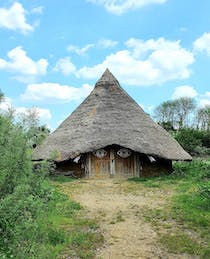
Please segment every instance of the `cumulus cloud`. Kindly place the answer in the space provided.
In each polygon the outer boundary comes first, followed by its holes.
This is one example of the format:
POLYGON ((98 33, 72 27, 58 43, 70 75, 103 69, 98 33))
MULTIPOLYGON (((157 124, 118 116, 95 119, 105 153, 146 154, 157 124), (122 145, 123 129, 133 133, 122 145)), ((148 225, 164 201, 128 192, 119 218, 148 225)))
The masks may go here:
POLYGON ((34 30, 33 26, 26 22, 26 12, 22 5, 18 2, 15 2, 11 7, 7 9, 5 8, 0 8, 0 27, 16 31, 20 31, 21 33, 25 34, 29 32, 34 30))
POLYGON ((195 40, 193 44, 195 52, 196 51, 206 51, 208 56, 210 56, 210 33, 206 33, 206 31, 201 37, 195 40))
POLYGON ((133 10, 144 7, 144 6, 152 4, 162 4, 166 2, 168 0, 85 0, 88 2, 92 2, 90 3, 101 5, 109 12, 116 15, 120 15, 130 10, 133 10))
POLYGON ((26 101, 35 101, 56 102, 66 102, 74 100, 80 100, 80 99, 85 97, 90 93, 93 88, 93 87, 87 84, 85 84, 81 87, 79 88, 71 86, 65 85, 61 85, 58 83, 41 83, 39 84, 31 84, 27 86, 25 93, 21 95, 21 99, 26 101))
POLYGON ((206 107, 210 107, 210 99, 201 99, 199 103, 202 108, 206 107))
POLYGON ((66 58, 62 58, 58 60, 55 66, 54 71, 58 72, 59 70, 62 74, 67 75, 68 75, 76 71, 76 67, 75 66, 71 61, 69 57, 64 57, 66 58))
POLYGON ((82 56, 86 54, 89 50, 89 49, 94 47, 96 45, 92 44, 89 44, 85 45, 85 46, 81 48, 77 46, 73 45, 69 45, 67 48, 67 51, 76 53, 77 55, 82 56))
POLYGON ((210 92, 208 90, 205 94, 206 97, 210 98, 210 92))
MULTIPOLYGON (((38 107, 34 107, 36 110, 38 116, 41 121, 49 121, 52 117, 52 115, 49 109, 40 108, 38 107)), ((27 114, 27 112, 28 108, 24 107, 17 107, 15 110, 16 115, 22 115, 27 114)))
POLYGON ((12 109, 12 100, 10 98, 6 97, 5 96, 2 102, 0 102, 0 111, 7 112, 12 109))
POLYGON ((102 39, 98 41, 98 46, 102 48, 110 48, 115 47, 118 43, 119 42, 108 39, 102 39))
POLYGON ((37 61, 32 60, 29 56, 28 58, 26 51, 23 50, 21 46, 19 46, 9 51, 7 55, 9 59, 9 61, 0 58, 0 70, 4 70, 14 74, 17 75, 16 79, 24 79, 24 76, 34 76, 45 75, 47 70, 48 62, 46 59, 40 59, 37 61))
POLYGON ((157 40, 153 40, 153 39, 146 41, 135 39, 128 40, 125 44, 129 49, 119 51, 115 53, 108 55, 103 62, 92 67, 83 67, 77 71, 77 76, 85 78, 97 78, 102 74, 107 67, 114 73, 121 82, 130 85, 142 86, 158 84, 158 85, 167 81, 171 80, 188 78, 190 74, 189 66, 194 62, 194 57, 191 52, 181 47, 179 41, 169 41, 161 38, 157 40))
MULTIPOLYGON (((13 115, 22 115, 27 113, 28 108, 26 107, 15 107, 12 103, 12 99, 5 97, 3 101, 3 102, 0 103, 0 111, 4 113, 11 111, 15 114, 13 115)), ((36 109, 39 119, 44 122, 45 121, 49 121, 52 117, 52 115, 49 109, 48 109, 37 107, 34 108, 36 109)))
POLYGON ((80 47, 75 45, 71 45, 67 46, 67 51, 70 52, 76 53, 77 55, 82 56, 86 55, 88 51, 92 48, 97 47, 105 49, 107 48, 111 48, 115 47, 118 43, 119 42, 109 39, 101 39, 94 43, 88 44, 83 47, 80 47))
POLYGON ((42 6, 36 6, 38 7, 34 7, 31 11, 31 13, 40 14, 44 13, 43 12, 44 7, 42 6))
POLYGON ((201 98, 199 103, 202 108, 205 107, 210 107, 210 92, 208 91, 201 97, 203 98, 201 98))
POLYGON ((172 94, 172 98, 175 99, 183 97, 187 97, 192 98, 196 97, 198 94, 196 90, 191 86, 185 85, 177 87, 176 86, 174 93, 172 94))

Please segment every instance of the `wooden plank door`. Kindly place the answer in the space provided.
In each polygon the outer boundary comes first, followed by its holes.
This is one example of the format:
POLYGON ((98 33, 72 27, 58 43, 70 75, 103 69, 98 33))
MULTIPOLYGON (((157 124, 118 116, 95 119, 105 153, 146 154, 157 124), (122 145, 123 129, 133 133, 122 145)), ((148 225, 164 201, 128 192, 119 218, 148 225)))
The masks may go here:
POLYGON ((91 161, 90 164, 90 168, 91 168, 89 177, 92 178, 99 178, 97 179, 109 178, 110 176, 110 151, 111 150, 107 149, 106 150, 107 153, 105 157, 101 158, 97 157, 93 154, 91 152, 90 157, 91 161))
POLYGON ((129 178, 130 177, 134 177, 134 154, 132 153, 129 157, 125 158, 120 157, 117 153, 117 149, 115 152, 115 177, 125 177, 129 178))

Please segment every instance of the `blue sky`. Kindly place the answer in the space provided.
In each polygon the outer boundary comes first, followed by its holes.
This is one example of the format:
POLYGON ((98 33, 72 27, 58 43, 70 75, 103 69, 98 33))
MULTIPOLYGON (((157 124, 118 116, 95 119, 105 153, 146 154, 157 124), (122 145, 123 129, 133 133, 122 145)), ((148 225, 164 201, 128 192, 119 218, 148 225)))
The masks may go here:
POLYGON ((0 38, 1 42, 0 55, 0 88, 6 96, 5 102, 1 104, 1 109, 6 109, 11 106, 15 108, 17 113, 24 113, 27 107, 36 106, 42 122, 54 129, 76 108, 91 91, 95 83, 104 71, 108 67, 119 81, 121 85, 143 108, 147 112, 152 114, 152 110, 163 101, 184 96, 195 98, 200 108, 210 104, 210 0, 204 0, 96 0, 22 0, 18 1, 0 0, 0 38))

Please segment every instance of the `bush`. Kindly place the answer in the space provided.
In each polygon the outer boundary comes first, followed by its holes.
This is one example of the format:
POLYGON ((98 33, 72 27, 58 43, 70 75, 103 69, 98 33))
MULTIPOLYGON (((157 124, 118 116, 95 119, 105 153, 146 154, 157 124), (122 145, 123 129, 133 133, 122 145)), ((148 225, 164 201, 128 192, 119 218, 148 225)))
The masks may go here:
POLYGON ((174 168, 173 175, 182 177, 189 178, 196 180, 206 180, 210 179, 210 164, 204 161, 200 160, 194 160, 196 161, 188 162, 177 162, 173 164, 173 170, 174 168))
POLYGON ((176 133, 174 137, 180 144, 184 149, 192 155, 201 155, 201 156, 210 154, 210 132, 208 131, 204 131, 193 129, 182 129, 176 133))
POLYGON ((54 205, 50 205, 56 198, 54 194, 54 190, 47 180, 46 177, 48 168, 46 161, 38 170, 32 171, 31 152, 26 135, 20 127, 14 125, 9 118, 1 117, 0 115, 0 154, 1 158, 0 169, 0 258, 7 258, 13 257, 18 258, 47 258, 46 255, 50 249, 46 249, 45 243, 50 243, 50 237, 47 226, 48 222, 45 220, 46 225, 41 224, 44 218, 44 215, 48 213, 50 207, 56 206, 54 205))
POLYGON ((0 147, 1 145, 0 154, 1 159, 0 168, 0 196, 1 198, 7 195, 7 194, 11 194, 16 186, 26 181, 27 178, 31 172, 31 159, 30 150, 28 149, 26 137, 23 133, 20 128, 14 126, 10 120, 6 118, 0 117, 0 147))

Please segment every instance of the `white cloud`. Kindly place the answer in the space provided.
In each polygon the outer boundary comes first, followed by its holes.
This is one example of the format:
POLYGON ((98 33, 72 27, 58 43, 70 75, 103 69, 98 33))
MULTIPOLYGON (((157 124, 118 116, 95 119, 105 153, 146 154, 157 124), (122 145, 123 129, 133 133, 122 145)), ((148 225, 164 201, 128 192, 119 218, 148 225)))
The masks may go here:
POLYGON ((126 44, 131 50, 122 50, 108 56, 107 56, 103 62, 92 67, 83 67, 77 71, 77 76, 85 78, 98 78, 103 73, 106 68, 108 68, 116 75, 120 82, 130 85, 142 86, 158 84, 158 85, 167 81, 171 80, 188 78, 190 74, 189 66, 195 61, 192 53, 181 47, 179 41, 169 41, 161 38, 157 40, 153 40, 153 39, 146 41, 135 39, 131 39, 126 42, 126 44))
POLYGON ((210 98, 210 92, 206 92, 205 95, 206 97, 210 98))
POLYGON ((129 10, 133 10, 144 7, 144 6, 152 4, 162 4, 166 2, 168 0, 87 0, 87 2, 90 2, 95 4, 102 5, 107 11, 116 15, 120 15, 128 11, 129 10))
POLYGON ((64 57, 66 58, 62 58, 58 60, 54 69, 54 71, 61 71, 62 74, 67 75, 68 75, 76 71, 76 67, 75 66, 71 61, 69 57, 64 57))
MULTIPOLYGON (((0 103, 0 111, 4 112, 2 113, 9 112, 10 110, 14 111, 14 115, 17 115, 26 114, 28 108, 24 107, 17 107, 13 106, 12 101, 12 99, 5 97, 3 101, 3 102, 0 103)), ((39 118, 43 122, 47 120, 48 122, 52 117, 52 115, 49 109, 39 108, 40 107, 35 107, 36 110, 39 118)))
POLYGON ((26 12, 22 5, 18 2, 15 2, 11 7, 7 9, 5 8, 0 8, 0 27, 5 28, 12 30, 19 31, 24 34, 34 30, 33 26, 27 23, 26 20, 26 12))
POLYGON ((27 53, 23 50, 21 46, 19 46, 9 51, 7 55, 10 60, 8 61, 5 60, 0 58, 0 70, 5 70, 12 73, 17 75, 17 79, 24 79, 24 76, 35 76, 42 75, 46 74, 48 63, 49 62, 45 59, 41 59, 37 61, 32 60, 31 58, 27 56, 27 53))
POLYGON ((202 108, 206 107, 210 107, 210 99, 201 99, 199 103, 202 108))
POLYGON ((210 107, 210 93, 208 90, 202 97, 199 103, 202 108, 207 106, 210 107))
POLYGON ((38 7, 34 7, 31 11, 31 13, 40 14, 44 13, 43 12, 44 7, 42 6, 36 6, 38 7))
POLYGON ((204 33, 201 37, 195 40, 193 44, 195 52, 196 51, 205 51, 208 53, 206 54, 210 56, 210 33, 204 33))
POLYGON ((92 48, 96 45, 92 44, 88 44, 84 46, 85 47, 79 48, 79 47, 74 45, 70 45, 67 47, 67 51, 71 52, 75 52, 77 55, 82 56, 86 54, 90 48, 92 48))
POLYGON ((6 97, 5 96, 3 100, 0 104, 0 111, 6 112, 12 109, 12 100, 10 98, 6 97))
MULTIPOLYGON (((49 121, 52 117, 52 115, 49 109, 40 108, 38 107, 33 107, 35 108, 39 118, 42 121, 47 121, 45 120, 49 121)), ((14 110, 16 110, 16 115, 20 115, 28 113, 27 112, 28 108, 24 107, 18 107, 14 110)))
POLYGON ((93 88, 93 87, 87 84, 85 84, 81 87, 79 88, 71 86, 65 85, 61 85, 58 83, 42 83, 38 84, 32 84, 28 85, 26 90, 24 94, 21 95, 21 99, 26 100, 35 101, 56 102, 67 102, 73 100, 78 100, 82 98, 84 98, 90 93, 93 88))
POLYGON ((176 86, 174 93, 172 94, 172 98, 175 99, 181 98, 182 97, 186 97, 193 98, 197 96, 198 94, 196 90, 191 86, 185 85, 177 87, 176 86))
POLYGON ((163 51, 168 50, 172 51, 173 50, 179 50, 180 48, 180 41, 170 41, 165 39, 161 37, 156 40, 152 39, 150 39, 146 41, 140 39, 132 38, 131 38, 125 42, 126 47, 127 47, 130 49, 132 49, 133 55, 134 57, 139 58, 146 58, 151 51, 158 51, 162 50, 163 51))
POLYGON ((98 46, 104 48, 110 48, 115 47, 118 43, 119 42, 108 39, 102 39, 98 41, 98 46))

